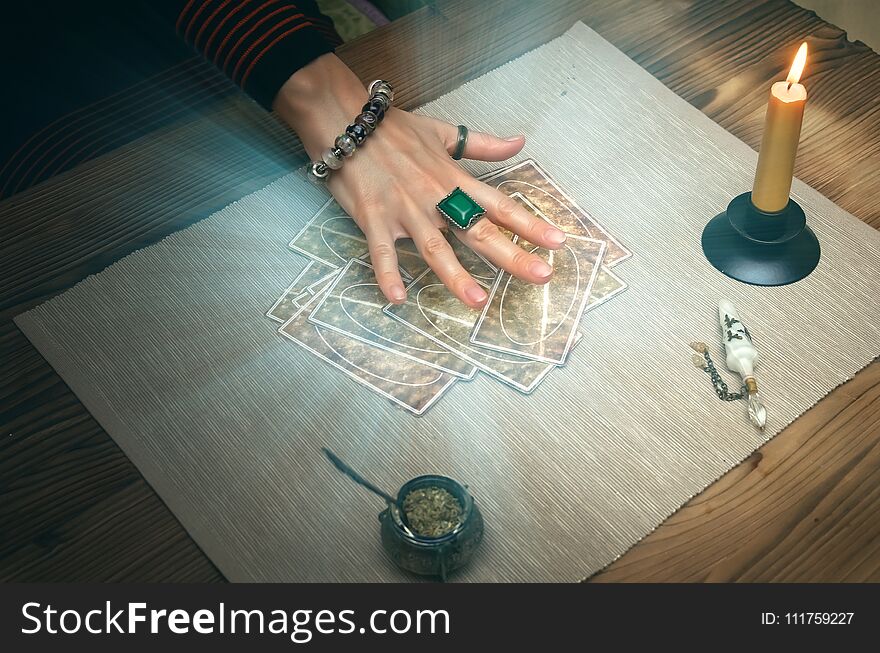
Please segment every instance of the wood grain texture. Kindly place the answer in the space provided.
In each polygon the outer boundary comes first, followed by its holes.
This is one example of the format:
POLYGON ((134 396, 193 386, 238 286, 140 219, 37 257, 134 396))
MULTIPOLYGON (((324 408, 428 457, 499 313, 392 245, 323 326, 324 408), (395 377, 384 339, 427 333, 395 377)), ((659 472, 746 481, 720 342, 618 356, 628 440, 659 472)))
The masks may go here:
MULTIPOLYGON (((395 81, 403 107, 417 106, 557 36, 581 19, 679 94, 754 148, 759 142, 767 87, 781 75, 800 39, 806 37, 813 51, 806 81, 811 97, 796 171, 799 177, 869 224, 880 225, 880 56, 790 2, 678 2, 611 0, 599 2, 440 2, 344 46, 339 54, 365 79, 383 76, 395 81)), ((147 245, 207 213, 162 218, 149 225, 117 224, 114 233, 97 235, 88 225, 54 223, 50 220, 2 225, 0 242, 39 250, 41 243, 60 239, 77 246, 77 257, 48 260, 37 271, 0 259, 3 288, 0 315, 0 399, 0 580, 55 580, 202 581, 223 579, 129 462, 9 319, 135 249, 147 245)), ((816 406, 748 460, 686 506, 595 580, 880 580, 879 519, 876 508, 880 490, 880 365, 875 363, 816 406)))
POLYGON ((2 440, 0 446, 0 577, 5 581, 213 581, 223 579, 122 452, 83 407, 50 366, 9 320, 0 325, 0 346, 4 363, 0 376, 2 440))
POLYGON ((880 520, 877 513, 880 493, 880 366, 876 362, 800 417, 795 423, 690 502, 644 540, 593 580, 600 582, 627 581, 701 581, 720 582, 743 581, 834 582, 880 581, 880 520))

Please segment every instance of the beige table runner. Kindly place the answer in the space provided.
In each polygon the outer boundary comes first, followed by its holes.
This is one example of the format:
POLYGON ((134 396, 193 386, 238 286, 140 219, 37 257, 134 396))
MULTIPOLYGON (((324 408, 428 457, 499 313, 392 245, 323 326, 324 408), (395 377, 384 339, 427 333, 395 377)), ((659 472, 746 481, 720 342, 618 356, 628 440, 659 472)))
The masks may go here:
POLYGON ((615 270, 631 285, 628 291, 582 320, 583 340, 565 368, 556 371, 529 398, 485 378, 458 384, 425 417, 417 418, 383 400, 277 335, 263 313, 304 263, 285 246, 326 197, 292 174, 149 248, 137 252, 16 321, 146 477, 213 561, 231 580, 370 581, 407 579, 385 559, 378 540, 378 502, 341 477, 319 454, 327 445, 367 476, 392 490, 412 475, 442 472, 469 484, 485 515, 488 530, 483 548, 458 580, 501 581, 575 581, 590 575, 618 557, 677 508, 880 354, 880 234, 797 180, 793 190, 823 246, 823 258, 812 276, 790 287, 758 288, 738 284, 715 271, 702 257, 699 236, 706 221, 751 183, 756 157, 752 150, 681 99, 584 25, 576 24, 567 34, 423 107, 425 113, 496 133, 527 133, 525 157, 533 157, 635 254, 615 270), (771 415, 764 435, 748 426, 741 403, 722 404, 713 396, 705 375, 691 366, 688 341, 720 342, 715 307, 720 297, 732 299, 749 325, 763 356, 759 371, 771 415))

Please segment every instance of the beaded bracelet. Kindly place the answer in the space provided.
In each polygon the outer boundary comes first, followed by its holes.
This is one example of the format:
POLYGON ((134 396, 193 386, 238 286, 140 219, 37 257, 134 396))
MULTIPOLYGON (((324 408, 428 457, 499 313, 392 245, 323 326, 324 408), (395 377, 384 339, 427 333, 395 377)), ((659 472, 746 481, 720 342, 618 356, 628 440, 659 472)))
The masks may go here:
POLYGON ((362 111, 350 125, 336 138, 333 146, 326 149, 322 154, 322 159, 310 163, 308 167, 309 176, 314 180, 325 181, 331 170, 336 170, 342 167, 345 157, 351 156, 355 151, 377 127, 384 117, 386 111, 391 107, 393 99, 393 88, 389 82, 382 80, 375 80, 368 86, 369 101, 362 107, 362 111))

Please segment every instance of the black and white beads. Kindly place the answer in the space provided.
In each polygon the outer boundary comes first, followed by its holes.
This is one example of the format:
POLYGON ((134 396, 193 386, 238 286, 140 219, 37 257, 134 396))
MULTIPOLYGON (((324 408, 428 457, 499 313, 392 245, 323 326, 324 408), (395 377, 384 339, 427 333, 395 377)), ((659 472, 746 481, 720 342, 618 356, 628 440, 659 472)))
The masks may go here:
POLYGON ((311 178, 322 181, 327 178, 331 170, 337 170, 342 167, 345 158, 353 155, 357 148, 363 145, 367 138, 378 126, 382 121, 393 100, 393 87, 385 80, 375 80, 369 85, 368 90, 370 97, 367 103, 362 107, 361 112, 349 126, 335 140, 334 145, 324 150, 320 161, 312 161, 308 167, 308 172, 311 178))

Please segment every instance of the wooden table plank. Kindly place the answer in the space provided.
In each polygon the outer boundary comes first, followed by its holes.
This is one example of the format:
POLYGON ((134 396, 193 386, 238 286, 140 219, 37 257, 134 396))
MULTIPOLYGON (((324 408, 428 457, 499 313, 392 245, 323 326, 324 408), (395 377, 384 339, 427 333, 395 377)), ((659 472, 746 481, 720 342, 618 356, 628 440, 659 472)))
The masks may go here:
MULTIPOLYGON (((780 78, 800 38, 808 38, 812 51, 806 81, 811 94, 797 170, 798 176, 868 223, 880 228, 880 57, 861 43, 848 43, 844 33, 786 1, 691 1, 631 0, 520 2, 445 0, 343 46, 339 54, 365 79, 383 76, 394 80, 402 106, 415 107, 563 33, 575 20, 583 20, 695 106, 753 147, 758 146, 769 81, 780 78)), ((139 231, 123 224, 111 244, 86 241, 83 259, 51 272, 51 282, 30 283, 26 274, 0 302, 0 434, 0 580, 43 580, 214 581, 223 579, 135 469, 44 360, 10 322, 12 316, 44 300, 136 248, 147 245, 185 225, 169 219, 139 231)), ((595 580, 880 580, 880 473, 880 364, 875 363, 835 391, 759 451, 689 503, 595 580)), ((44 236, 32 224, 0 225, 0 244, 11 234, 24 235, 27 246, 36 247, 44 236)), ((52 235, 75 239, 84 231, 78 224, 51 224, 52 235)), ((0 260, 0 278, 10 271, 0 260)))
POLYGON ((628 553, 593 580, 600 581, 839 581, 880 581, 880 473, 880 364, 875 363, 830 395, 749 458, 687 504, 628 553))

